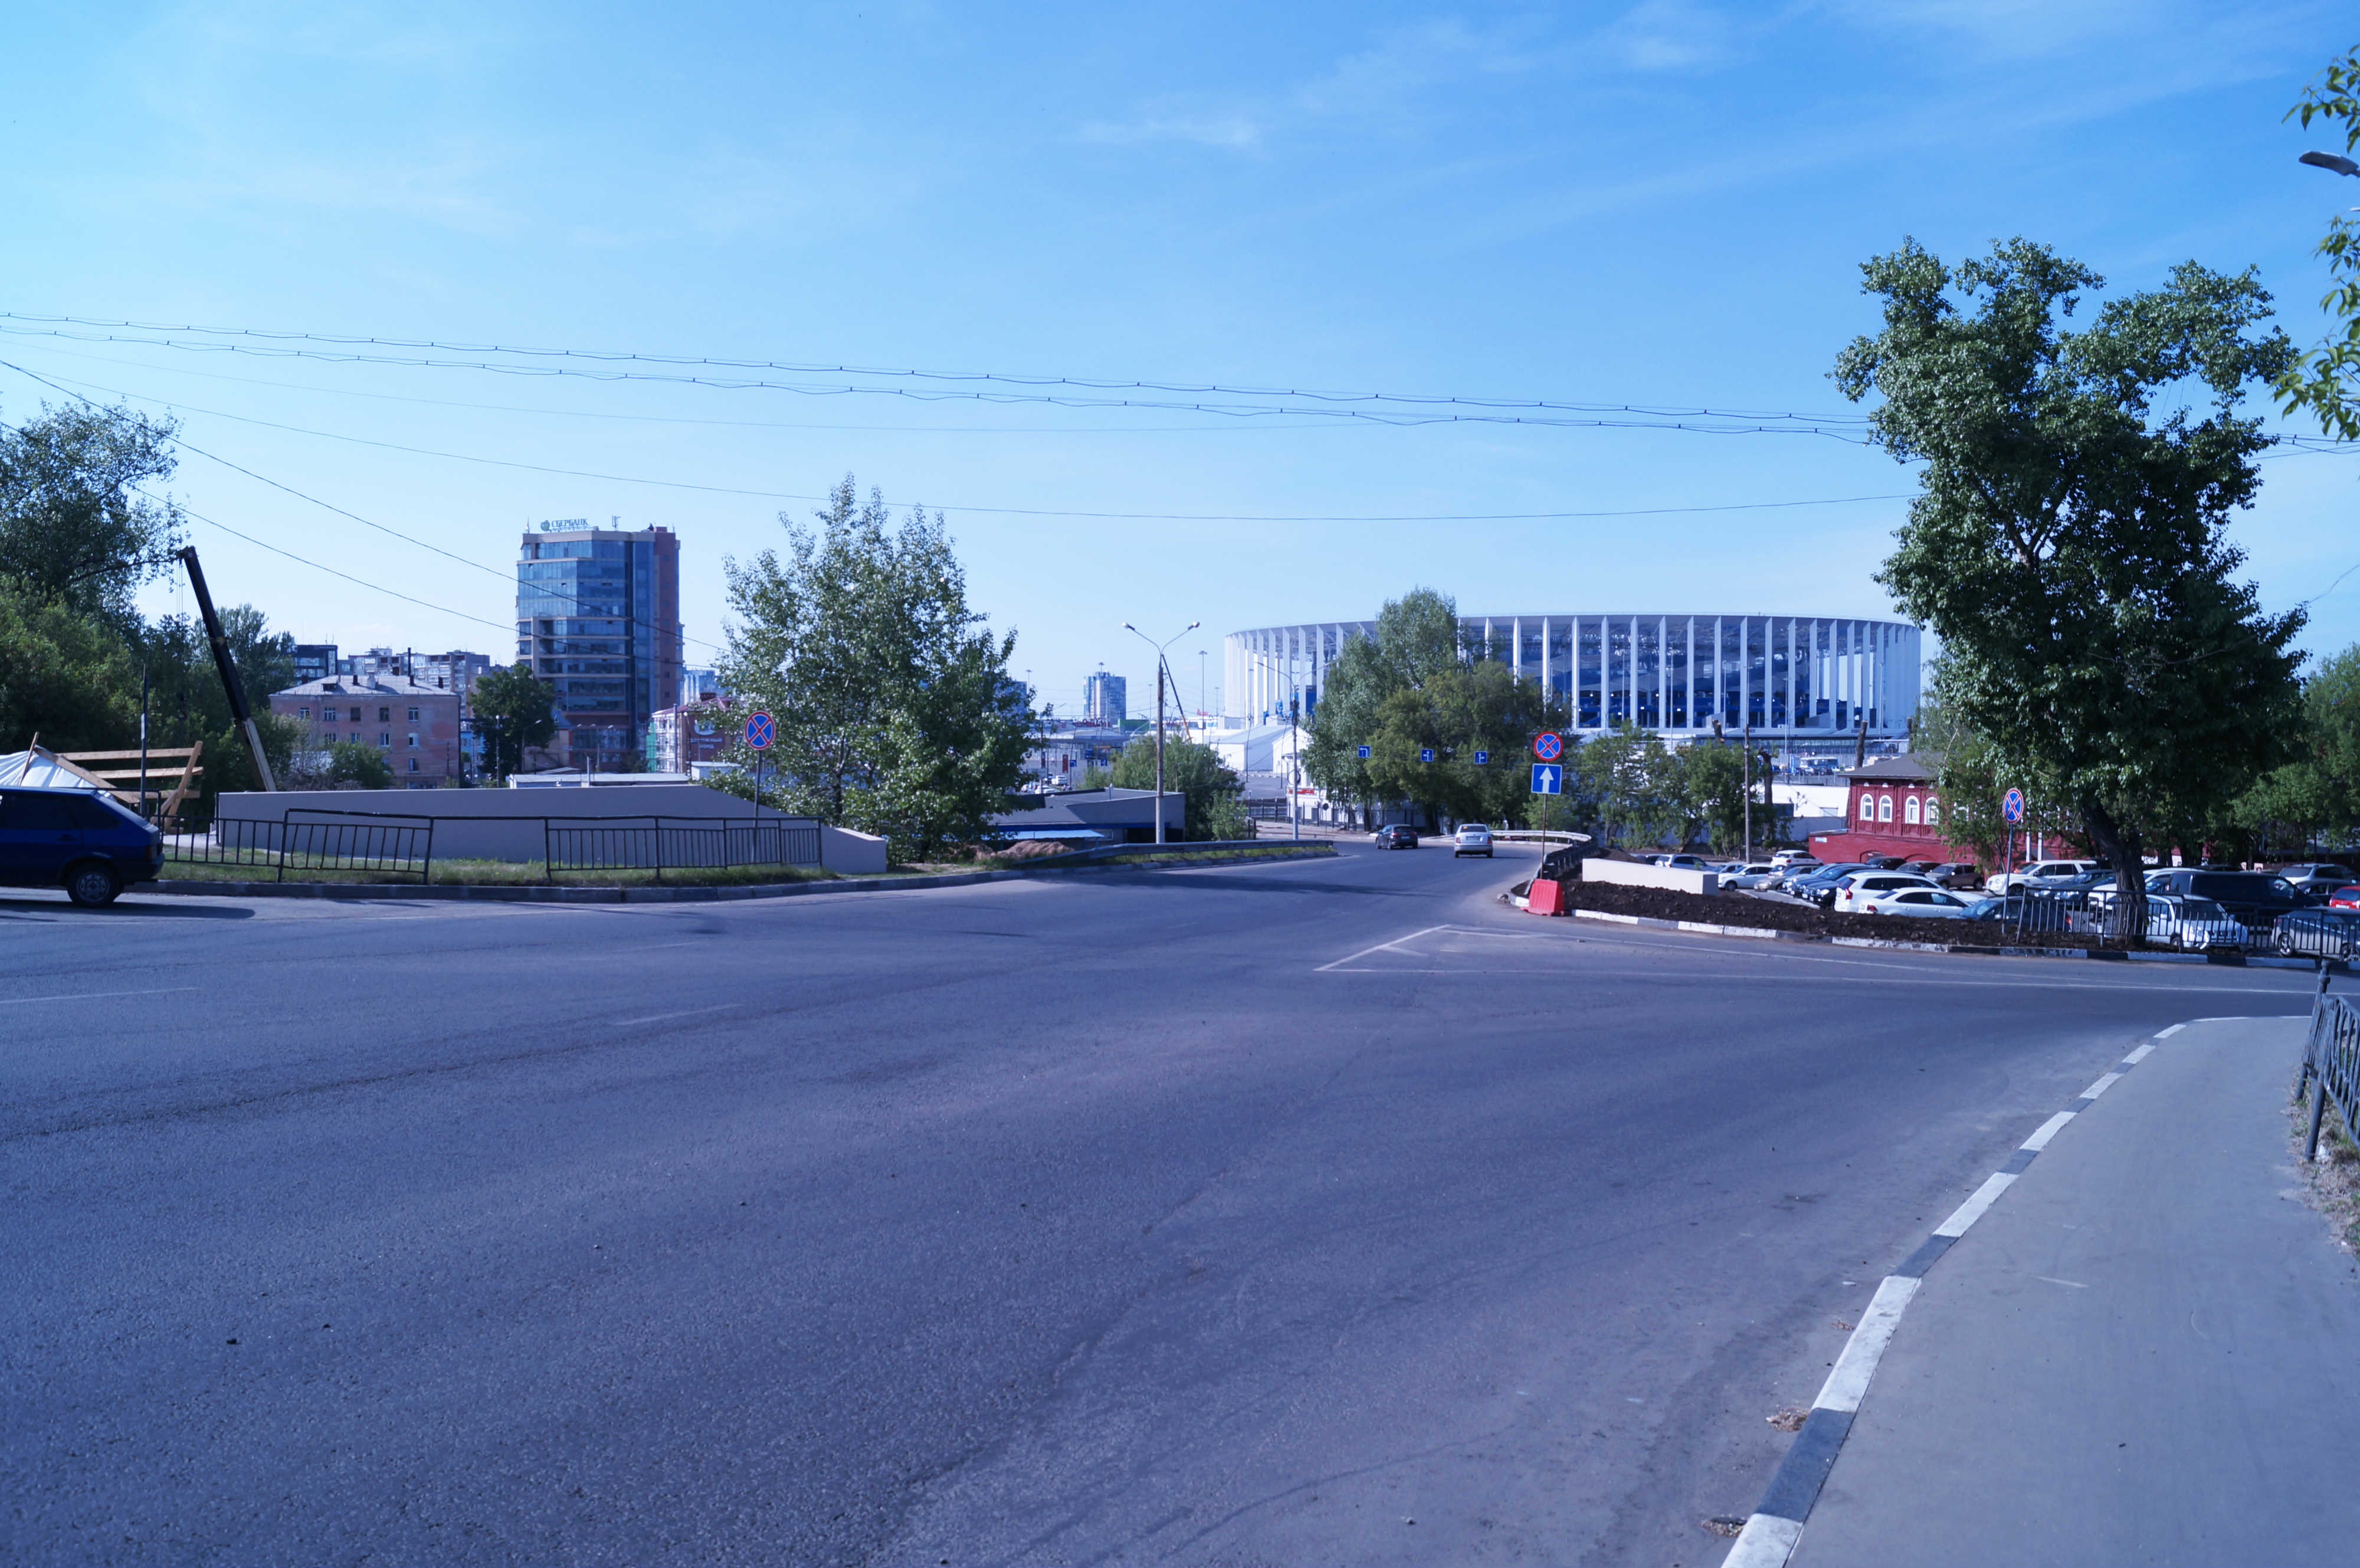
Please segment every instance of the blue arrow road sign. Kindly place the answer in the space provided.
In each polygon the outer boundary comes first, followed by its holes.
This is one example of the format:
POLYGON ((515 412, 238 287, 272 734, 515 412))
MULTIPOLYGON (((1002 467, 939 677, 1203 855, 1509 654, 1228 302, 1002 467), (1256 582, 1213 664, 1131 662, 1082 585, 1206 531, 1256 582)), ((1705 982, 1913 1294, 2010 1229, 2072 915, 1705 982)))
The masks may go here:
POLYGON ((1360 759, 1369 759, 1371 755, 1371 747, 1367 745, 1361 745, 1357 747, 1357 755, 1360 759))
POLYGON ((1433 748, 1420 748, 1419 757, 1420 763, 1432 763, 1435 759, 1435 752, 1433 748))
POLYGON ((2002 805, 2004 820, 2011 824, 2019 822, 2024 819, 2026 804, 2025 796, 2020 789, 2012 788, 2004 794, 2002 805))
POLYGON ((1476 765, 1487 765, 1489 758, 1488 750, 1479 750, 1473 754, 1473 760, 1476 765))
POLYGON ((770 747, 772 743, 774 729, 772 717, 765 712, 750 714, 747 722, 745 732, 747 743, 753 749, 761 750, 770 747))
POLYGON ((1561 794, 1562 765, 1541 763, 1535 763, 1531 769, 1531 792, 1536 794, 1561 794))

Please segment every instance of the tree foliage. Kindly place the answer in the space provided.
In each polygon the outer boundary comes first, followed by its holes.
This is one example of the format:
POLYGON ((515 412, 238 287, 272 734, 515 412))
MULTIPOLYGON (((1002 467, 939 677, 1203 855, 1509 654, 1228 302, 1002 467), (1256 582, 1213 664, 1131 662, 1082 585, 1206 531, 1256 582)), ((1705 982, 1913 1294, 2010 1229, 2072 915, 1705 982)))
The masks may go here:
POLYGON ((153 420, 126 409, 77 406, 50 410, 14 430, 0 426, 0 577, 38 603, 57 603, 76 613, 103 615, 123 625, 137 625, 130 596, 141 583, 169 570, 181 517, 174 502, 147 497, 137 486, 170 476, 176 465, 169 447, 178 427, 169 419, 153 420))
MULTIPOLYGON (((1185 822, 1182 837, 1195 841, 1252 836, 1240 800, 1240 780, 1222 761, 1215 749, 1176 735, 1165 736, 1164 760, 1164 789, 1184 794, 1185 822)), ((1155 742, 1152 734, 1133 738, 1115 758, 1109 779, 1113 787, 1153 790, 1156 778, 1155 742)))
POLYGON ((2338 844, 2350 845, 2360 833, 2360 645, 2323 661, 2303 684, 2303 722, 2296 759, 2262 779, 2239 804, 2235 818, 2244 828, 2275 839, 2290 833, 2307 844, 2312 834, 2324 834, 2338 844))
POLYGON ((2136 866, 2147 838, 2216 813, 2281 756, 2296 695, 2292 643, 2302 615, 2264 615, 2250 584, 2234 580, 2244 556, 2224 539, 2229 513, 2249 504, 2259 482, 2254 460, 2271 439, 2236 409, 2247 387, 2278 377, 2292 356, 2282 332, 2259 332, 2268 300, 2250 272, 2231 276, 2183 263, 2164 289, 2110 300, 2081 332, 2061 325, 2099 277, 2045 247, 2018 238, 1952 270, 1913 242, 1864 265, 1865 291, 1883 299, 1884 329, 1848 346, 1832 373, 1848 397, 1884 397, 1872 419, 1873 439, 1898 459, 1922 463, 1922 490, 1878 579, 1945 643, 1936 695, 1991 743, 2000 768, 2040 779, 2080 819, 2103 856, 2115 866, 2136 866))
MULTIPOLYGON (((2320 301, 2323 310, 2343 323, 2341 333, 2330 336, 2280 372, 2275 386, 2286 412, 2309 409, 2330 435, 2346 441, 2360 439, 2360 226, 2346 215, 2333 216, 2315 252, 2328 260, 2333 285, 2320 301)), ((2360 48, 2331 63, 2286 115, 2308 128, 2315 118, 2343 125, 2346 155, 2360 149, 2360 48)))
POLYGON ((1303 748, 1305 772, 1331 795, 1358 799, 1370 807, 1383 800, 1417 802, 1434 821, 1524 821, 1531 807, 1524 748, 1535 730, 1563 720, 1562 705, 1546 700, 1536 682, 1518 682, 1508 667, 1460 637, 1453 600, 1434 590, 1418 588, 1384 605, 1373 637, 1349 640, 1331 663, 1303 748), (1357 756, 1363 744, 1371 748, 1369 759, 1357 756))
MULTIPOLYGON (((769 762, 782 777, 778 799, 800 815, 889 836, 897 857, 921 860, 945 844, 979 841, 1020 778, 1032 722, 1024 688, 1008 675, 1015 636, 995 637, 967 605, 964 573, 941 517, 916 511, 897 528, 876 491, 862 505, 848 474, 816 515, 817 533, 781 517, 790 538, 786 556, 767 550, 748 564, 725 561, 734 622, 721 670, 730 688, 773 715, 777 732, 769 762)), ((750 776, 756 757, 740 741, 731 754, 750 776)))
POLYGON ((520 661, 510 667, 494 667, 475 680, 468 692, 468 704, 485 747, 485 769, 492 778, 504 778, 521 769, 526 750, 547 746, 556 734, 555 685, 536 676, 529 663, 520 661))

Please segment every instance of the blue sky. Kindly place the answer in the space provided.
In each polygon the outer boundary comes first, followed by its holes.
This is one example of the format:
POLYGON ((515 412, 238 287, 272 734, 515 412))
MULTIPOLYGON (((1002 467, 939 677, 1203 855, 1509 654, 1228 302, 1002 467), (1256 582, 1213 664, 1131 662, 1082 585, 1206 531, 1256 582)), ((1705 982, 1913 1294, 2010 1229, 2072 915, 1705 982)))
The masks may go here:
MULTIPOLYGON (((2153 287, 2178 260, 2258 268, 2298 340, 2320 337, 2318 232, 2360 189, 2294 162, 2319 137, 2280 122, 2304 81, 2355 40, 2344 7, 2056 0, 1842 0, 1736 6, 1652 1, 1534 10, 1395 5, 241 5, 43 8, 14 19, 0 192, 0 310, 103 319, 874 366, 1847 414, 1825 374, 1841 343, 1873 323, 1856 265, 1909 235, 1950 256, 2017 233, 2049 242, 2126 288, 2153 287)), ((1823 436, 1259 418, 506 376, 0 334, 0 357, 43 375, 180 408, 189 441, 268 478, 450 552, 439 555, 194 456, 171 486, 197 512, 362 581, 347 582, 194 525, 218 597, 256 602, 301 638, 507 650, 514 544, 530 518, 612 516, 682 534, 689 635, 718 640, 725 555, 749 556, 842 474, 948 513, 978 607, 1021 636, 1016 663, 1065 711, 1099 661, 1148 690, 1148 655, 1120 626, 1205 627, 1174 646, 1185 699, 1221 632, 1284 620, 1358 617, 1415 583, 1445 588, 1470 613, 1612 607, 1878 615, 1888 604, 1871 577, 1905 504, 1909 475, 1885 456, 1823 436), (1074 513, 1350 517, 1631 510, 1830 501, 1789 509, 1487 522, 1154 521, 1074 513)), ((2316 596, 2309 647, 2360 641, 2360 551, 2350 457, 2281 457, 2237 535, 2273 607, 2316 596)), ((21 419, 49 392, 0 370, 0 418, 21 419)))

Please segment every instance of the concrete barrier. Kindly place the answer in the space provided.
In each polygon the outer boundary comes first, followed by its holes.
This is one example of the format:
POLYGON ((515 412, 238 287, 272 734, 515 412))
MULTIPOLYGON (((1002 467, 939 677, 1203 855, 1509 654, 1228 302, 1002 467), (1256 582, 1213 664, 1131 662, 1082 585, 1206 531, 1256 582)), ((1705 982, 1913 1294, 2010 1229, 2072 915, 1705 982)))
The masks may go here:
POLYGON ((1719 889, 1719 873, 1612 860, 1593 857, 1580 861, 1580 875, 1584 881, 1655 887, 1696 894, 1715 894, 1719 889))

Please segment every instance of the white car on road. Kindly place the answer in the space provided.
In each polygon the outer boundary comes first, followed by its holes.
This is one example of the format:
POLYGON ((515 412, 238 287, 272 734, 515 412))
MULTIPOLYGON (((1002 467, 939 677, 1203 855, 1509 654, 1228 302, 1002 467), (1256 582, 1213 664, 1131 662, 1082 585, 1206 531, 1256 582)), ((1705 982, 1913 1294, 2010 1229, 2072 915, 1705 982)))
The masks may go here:
POLYGON ((1480 855, 1487 858, 1492 857, 1493 854, 1491 833, 1488 826, 1479 823, 1467 823, 1459 828, 1454 838, 1454 858, 1466 855, 1480 855))
POLYGON ((1931 879, 1918 874, 1883 871, 1863 871, 1848 875, 1838 883, 1830 909, 1837 913, 1863 912, 1863 902, 1879 895, 1911 889, 1941 890, 1931 879))
POLYGON ((1728 867, 1722 878, 1722 885, 1735 889, 1749 890, 1774 887, 1786 873, 1767 861, 1748 864, 1734 864, 1728 867))

